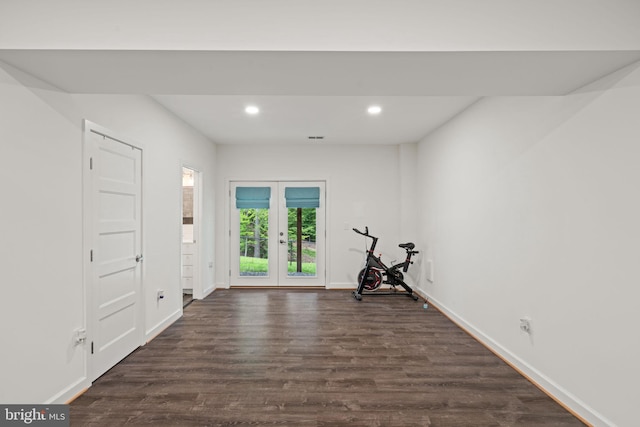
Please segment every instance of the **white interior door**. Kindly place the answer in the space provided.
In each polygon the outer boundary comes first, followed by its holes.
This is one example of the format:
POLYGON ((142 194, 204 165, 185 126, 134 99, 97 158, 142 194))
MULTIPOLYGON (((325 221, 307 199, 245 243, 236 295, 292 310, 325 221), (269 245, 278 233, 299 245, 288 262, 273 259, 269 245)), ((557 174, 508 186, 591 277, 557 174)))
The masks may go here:
POLYGON ((142 181, 141 150, 111 138, 89 131, 86 136, 90 157, 90 222, 89 226, 91 251, 89 283, 90 305, 88 312, 91 327, 89 335, 91 350, 90 376, 93 381, 138 347, 143 342, 143 327, 141 312, 142 255, 141 250, 142 209, 141 202, 142 181))
POLYGON ((325 286, 325 183, 321 181, 303 182, 262 182, 230 182, 230 252, 230 286, 325 286))

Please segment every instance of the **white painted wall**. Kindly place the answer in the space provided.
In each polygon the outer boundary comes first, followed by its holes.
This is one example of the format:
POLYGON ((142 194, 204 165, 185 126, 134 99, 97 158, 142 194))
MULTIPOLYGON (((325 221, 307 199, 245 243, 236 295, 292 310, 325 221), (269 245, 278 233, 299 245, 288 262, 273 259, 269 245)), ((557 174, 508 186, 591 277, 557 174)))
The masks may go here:
MULTIPOLYGON (((399 259, 403 251, 398 248, 401 218, 398 213, 400 197, 398 173, 399 161, 399 146, 369 145, 336 145, 312 143, 306 146, 242 146, 218 145, 216 205, 228 207, 228 194, 225 190, 225 182, 235 180, 327 180, 327 286, 331 288, 346 287, 353 288, 357 281, 356 276, 363 264, 365 245, 364 238, 352 232, 353 227, 363 229, 367 224, 372 234, 380 237, 378 247, 386 260, 399 259)), ((217 266, 230 261, 224 258, 229 251, 223 238, 216 241, 217 266)), ((219 209, 216 218, 216 235, 225 235, 227 217, 219 209)), ((220 287, 228 285, 228 277, 224 274, 227 269, 217 269, 216 284, 220 287)))
POLYGON ((180 215, 181 159, 199 167, 204 175, 204 232, 206 245, 203 251, 204 281, 209 289, 213 287, 213 270, 208 268, 208 262, 213 260, 213 214, 215 146, 146 96, 73 96, 55 90, 0 62, 0 182, 2 198, 0 240, 0 335, 4 343, 0 355, 0 403, 65 402, 86 385, 83 346, 73 346, 73 329, 86 326, 83 309, 84 299, 82 277, 82 120, 87 119, 126 137, 143 147, 144 249, 145 328, 148 339, 181 314, 182 305, 180 279, 180 215), (154 292, 158 287, 165 290, 166 298, 157 304, 154 292))
POLYGON ((82 229, 80 123, 71 123, 53 109, 52 104, 64 105, 69 102, 68 96, 24 87, 0 67, 0 193, 2 197, 0 215, 0 335, 3 339, 0 354, 0 401, 8 403, 50 401, 66 390, 82 382, 84 374, 84 353, 72 344, 73 329, 83 325, 83 306, 81 257, 82 229), (48 100, 44 101, 39 95, 44 92, 48 100))
POLYGON ((323 0, 271 0, 267 2, 252 0, 136 0, 113 0, 99 4, 74 0, 3 0, 0 4, 0 48, 25 49, 259 50, 320 51, 419 51, 600 50, 637 49, 640 38, 640 3, 632 0, 521 0, 515 2, 511 0, 323 0))
POLYGON ((435 283, 422 280, 420 285, 443 309, 595 425, 639 426, 640 422, 637 406, 637 385, 640 380, 640 347, 636 321, 637 305, 640 298, 640 272, 638 268, 640 232, 640 200, 638 196, 640 149, 640 64, 635 64, 568 97, 486 98, 418 144, 418 159, 420 166, 420 237, 428 257, 434 260, 435 283), (519 317, 531 316, 533 330, 530 336, 519 330, 519 317))
POLYGON ((399 187, 397 191, 399 192, 400 202, 397 212, 397 217, 400 223, 400 240, 405 241, 413 241, 418 238, 415 233, 417 224, 419 200, 418 193, 418 185, 417 143, 406 143, 398 146, 399 155, 398 160, 399 187))

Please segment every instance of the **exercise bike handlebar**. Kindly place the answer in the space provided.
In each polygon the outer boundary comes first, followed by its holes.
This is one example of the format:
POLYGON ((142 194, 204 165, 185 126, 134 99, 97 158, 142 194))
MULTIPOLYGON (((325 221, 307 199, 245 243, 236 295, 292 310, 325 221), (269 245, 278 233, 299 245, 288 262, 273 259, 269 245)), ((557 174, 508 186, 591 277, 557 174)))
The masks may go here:
MULTIPOLYGON (((365 232, 363 232, 356 228, 352 228, 353 231, 357 233, 366 237, 369 237, 373 239, 376 239, 376 237, 369 234, 368 228, 369 227, 365 226, 365 232)), ((406 248, 407 247, 401 245, 400 247, 405 248, 406 251, 411 254, 414 255, 419 253, 419 251, 414 251, 412 250, 413 246, 410 248, 406 248)))
POLYGON ((373 236, 369 235, 368 226, 365 226, 365 232, 363 232, 357 229, 358 228, 353 228, 353 231, 366 237, 372 237, 373 239, 373 236))

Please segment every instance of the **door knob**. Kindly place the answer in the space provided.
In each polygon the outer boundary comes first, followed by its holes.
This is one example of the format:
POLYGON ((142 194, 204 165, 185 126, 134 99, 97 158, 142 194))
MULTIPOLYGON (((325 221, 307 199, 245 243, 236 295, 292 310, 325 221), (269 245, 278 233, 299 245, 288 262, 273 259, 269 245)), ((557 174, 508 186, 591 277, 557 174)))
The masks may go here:
POLYGON ((142 261, 143 260, 143 256, 141 253, 140 255, 136 255, 135 260, 138 263, 142 261))

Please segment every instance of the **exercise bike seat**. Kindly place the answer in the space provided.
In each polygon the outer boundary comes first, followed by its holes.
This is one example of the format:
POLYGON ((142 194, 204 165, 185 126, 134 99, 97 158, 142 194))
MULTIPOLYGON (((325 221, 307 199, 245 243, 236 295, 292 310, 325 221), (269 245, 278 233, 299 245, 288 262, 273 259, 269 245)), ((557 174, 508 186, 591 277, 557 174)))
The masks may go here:
POLYGON ((409 242, 407 243, 399 244, 399 247, 405 249, 409 250, 413 250, 415 248, 415 244, 411 242, 409 242))

